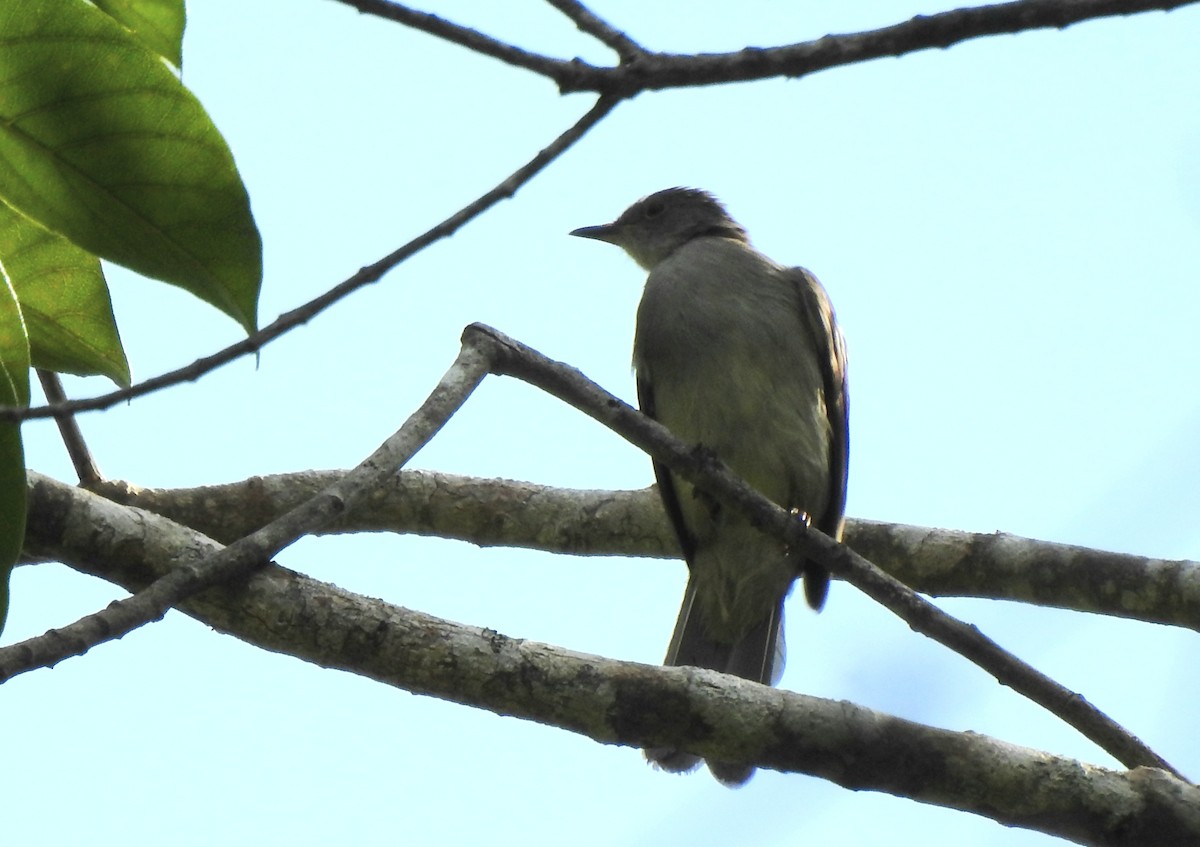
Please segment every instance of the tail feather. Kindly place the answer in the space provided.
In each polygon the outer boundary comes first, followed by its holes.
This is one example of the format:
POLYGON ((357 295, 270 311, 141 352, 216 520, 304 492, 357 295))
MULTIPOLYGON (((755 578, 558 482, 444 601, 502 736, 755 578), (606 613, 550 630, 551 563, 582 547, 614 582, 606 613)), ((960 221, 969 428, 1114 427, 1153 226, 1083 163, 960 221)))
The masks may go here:
MULTIPOLYGON (((784 602, 781 598, 773 613, 754 627, 734 644, 722 644, 710 639, 695 608, 696 582, 690 578, 664 664, 677 666, 686 665, 716 670, 768 685, 775 685, 782 675, 785 649, 782 626, 784 602)), ((664 747, 646 749, 645 756, 652 764, 666 771, 680 773, 692 770, 699 764, 700 758, 690 753, 664 747)), ((746 782, 754 772, 754 767, 734 763, 708 762, 709 770, 725 785, 737 786, 746 782)))
POLYGON ((676 624, 664 661, 665 666, 692 666, 724 671, 735 645, 717 643, 708 637, 704 630, 699 612, 695 610, 697 588, 695 579, 689 579, 676 624))
POLYGON ((770 617, 760 622, 735 644, 731 645, 724 666, 716 669, 766 685, 776 685, 782 676, 785 654, 785 647, 782 631, 783 607, 781 601, 770 617))
POLYGON ((808 559, 804 565, 803 586, 806 602, 811 608, 819 612, 822 608, 828 593, 830 581, 829 571, 815 562, 808 559))

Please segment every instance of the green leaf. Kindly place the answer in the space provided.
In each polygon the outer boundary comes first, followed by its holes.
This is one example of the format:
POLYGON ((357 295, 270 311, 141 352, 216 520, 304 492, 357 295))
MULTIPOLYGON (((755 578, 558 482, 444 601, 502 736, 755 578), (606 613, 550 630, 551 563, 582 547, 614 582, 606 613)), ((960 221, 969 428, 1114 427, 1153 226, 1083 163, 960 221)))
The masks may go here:
POLYGON ((178 67, 182 67, 182 40, 186 19, 183 0, 94 0, 95 5, 130 30, 152 50, 178 67))
POLYGON ((255 328, 261 273, 261 241, 249 209, 249 200, 228 147, 195 97, 182 86, 163 60, 107 15, 85 0, 3 0, 0 4, 0 196, 15 209, 94 254, 184 288, 235 318, 250 332, 255 328))
POLYGON ((29 371, 31 366, 29 342, 20 306, 4 265, 0 262, 0 396, 0 405, 13 406, 27 406, 29 401, 29 371))
MULTIPOLYGON (((8 609, 10 576, 22 549, 26 516, 26 481, 24 460, 19 423, 0 422, 0 631, 2 631, 8 609)), ((29 348, 19 303, 2 265, 0 265, 0 405, 27 406, 29 401, 29 375, 30 361, 29 348)))
POLYGON ((48 231, 0 202, 0 258, 18 299, 28 335, 30 355, 34 367, 81 375, 104 374, 121 386, 130 385, 130 373, 113 314, 107 285, 98 259, 65 239, 48 231))

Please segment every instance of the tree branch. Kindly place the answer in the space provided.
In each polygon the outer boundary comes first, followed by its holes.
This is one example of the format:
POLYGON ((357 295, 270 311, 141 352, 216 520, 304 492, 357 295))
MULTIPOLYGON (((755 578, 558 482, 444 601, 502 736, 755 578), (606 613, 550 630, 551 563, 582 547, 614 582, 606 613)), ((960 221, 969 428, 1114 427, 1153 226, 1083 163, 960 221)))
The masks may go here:
POLYGON ((548 3, 574 22, 579 30, 592 36, 618 54, 623 62, 631 60, 645 53, 645 49, 625 33, 613 27, 597 16, 576 0, 547 0, 548 3))
MULTIPOLYGON (((846 526, 845 544, 914 590, 931 595, 1009 600, 1200 630, 1200 563, 1153 559, 1025 538, 1004 533, 973 533, 850 518, 846 526)), ((482 546, 509 546, 582 556, 609 555, 679 558, 677 542, 653 487, 634 491, 572 490, 509 480, 475 478, 424 470, 405 470, 392 477, 353 512, 331 522, 317 534, 392 532, 456 539, 482 546)), ((226 544, 250 533, 342 477, 346 471, 305 471, 257 477, 233 483, 186 489, 146 489, 121 481, 107 481, 89 488, 111 500, 161 514, 226 544)))
POLYGON ((797 78, 835 67, 934 49, 942 49, 977 38, 1051 28, 1060 29, 1086 20, 1181 8, 1200 0, 1030 0, 956 9, 928 16, 922 14, 902 23, 860 33, 829 35, 813 41, 767 48, 749 47, 731 53, 686 55, 647 51, 623 32, 600 20, 575 0, 549 0, 552 4, 621 57, 620 65, 600 68, 577 59, 568 61, 532 54, 465 28, 384 0, 338 0, 361 10, 384 17, 552 79, 563 93, 590 91, 625 99, 644 91, 750 81, 779 77, 797 78))
POLYGON ((1156 559, 1029 539, 1005 533, 973 533, 860 520, 853 522, 850 539, 853 547, 917 590, 934 595, 1004 599, 1184 627, 1200 632, 1200 562, 1156 559))
MULTIPOLYGON (((139 592, 62 628, 0 649, 0 684, 25 671, 50 666, 162 617, 168 609, 202 590, 246 574, 266 563, 273 555, 303 535, 352 508, 414 455, 444 424, 487 374, 488 360, 477 351, 464 347, 453 364, 420 408, 410 416, 401 428, 349 474, 253 533, 201 559, 191 561, 161 576, 139 592)), ((29 524, 41 519, 53 525, 66 517, 29 510, 29 524)), ((79 527, 90 543, 98 543, 96 526, 79 527)))
POLYGON ((995 678, 1063 719, 1128 767, 1153 766, 1178 774, 1170 765, 1129 732, 1078 695, 1009 654, 978 631, 939 610, 849 548, 830 539, 749 487, 706 451, 688 448, 661 426, 586 379, 580 372, 555 362, 488 327, 476 323, 465 330, 459 358, 430 398, 393 438, 343 480, 257 532, 238 541, 198 567, 174 571, 142 593, 68 627, 81 640, 76 644, 56 631, 0 651, 0 682, 22 671, 49 664, 162 615, 168 605, 220 580, 244 573, 299 536, 349 509, 413 454, 409 451, 397 462, 392 441, 405 442, 410 427, 430 438, 487 372, 518 377, 576 407, 728 505, 745 513, 759 528, 818 561, 905 620, 911 628, 946 645, 992 674, 995 678), (455 370, 473 375, 465 392, 454 394, 461 382, 455 370), (458 397, 447 405, 445 396, 458 397))
MULTIPOLYGON (((318 665, 352 672, 399 688, 566 729, 606 743, 634 746, 673 745, 702 755, 748 762, 782 771, 810 773, 848 788, 882 791, 1087 843, 1108 845, 1193 844, 1200 838, 1200 790, 1152 768, 1121 773, 1009 744, 978 734, 936 729, 849 704, 780 691, 702 669, 661 667, 604 659, 454 623, 348 592, 270 564, 246 579, 216 586, 183 602, 183 611, 206 624, 266 650, 289 654, 318 665)), ((41 476, 33 484, 30 551, 136 590, 219 549, 215 542, 158 516, 120 505, 41 476)))
POLYGON ((554 79, 563 93, 586 90, 625 98, 646 91, 783 77, 798 78, 835 67, 900 56, 931 49, 943 49, 976 38, 1048 28, 1060 29, 1086 20, 1151 11, 1165 11, 1193 4, 1198 0, 1020 0, 1016 2, 958 9, 928 16, 917 16, 906 22, 857 34, 829 35, 811 42, 768 48, 748 47, 733 53, 689 55, 646 53, 615 67, 599 68, 577 60, 556 66, 554 79))
MULTIPOLYGON (((72 414, 62 413, 54 416, 63 441, 81 484, 87 486, 98 484, 102 481, 103 477, 90 450, 87 445, 77 421, 72 414)), ((52 405, 64 403, 67 399, 60 377, 55 371, 39 368, 36 371, 48 403, 52 405)))
POLYGON ((761 495, 704 450, 685 446, 662 426, 588 380, 579 371, 552 360, 489 327, 474 323, 463 332, 463 345, 476 347, 490 358, 493 373, 518 377, 584 412, 727 505, 747 515, 755 526, 816 560, 904 620, 913 629, 954 650, 994 676, 1000 682, 1050 711, 1130 768, 1145 765, 1178 773, 1150 748, 1082 697, 1003 650, 979 631, 945 613, 847 547, 808 526, 806 522, 761 495))
POLYGON ((435 15, 415 10, 391 0, 335 0, 363 13, 389 20, 466 48, 474 52, 497 59, 507 64, 553 78, 561 61, 554 58, 530 52, 486 35, 476 30, 457 24, 435 15))

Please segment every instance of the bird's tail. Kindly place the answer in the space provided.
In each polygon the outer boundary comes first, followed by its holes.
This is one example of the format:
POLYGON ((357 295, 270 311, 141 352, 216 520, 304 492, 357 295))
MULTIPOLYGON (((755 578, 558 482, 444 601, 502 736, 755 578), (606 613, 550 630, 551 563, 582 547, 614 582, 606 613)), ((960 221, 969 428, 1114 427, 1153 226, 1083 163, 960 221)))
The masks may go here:
POLYGON ((803 574, 803 588, 807 604, 814 610, 819 612, 822 608, 827 597, 830 580, 829 571, 815 561, 809 560, 805 562, 803 574))
MULTIPOLYGON (((685 665, 712 669, 769 685, 775 684, 782 674, 785 648, 782 627, 784 602, 781 598, 772 614, 757 624, 736 642, 731 644, 718 643, 709 636, 699 613, 695 608, 696 582, 694 578, 689 580, 672 639, 664 663, 668 665, 685 665)), ((692 770, 699 764, 700 758, 692 754, 669 748, 652 748, 645 751, 646 758, 656 766, 666 771, 680 773, 692 770)), ((730 786, 737 786, 747 782, 755 768, 746 765, 707 761, 709 769, 718 780, 730 786)))

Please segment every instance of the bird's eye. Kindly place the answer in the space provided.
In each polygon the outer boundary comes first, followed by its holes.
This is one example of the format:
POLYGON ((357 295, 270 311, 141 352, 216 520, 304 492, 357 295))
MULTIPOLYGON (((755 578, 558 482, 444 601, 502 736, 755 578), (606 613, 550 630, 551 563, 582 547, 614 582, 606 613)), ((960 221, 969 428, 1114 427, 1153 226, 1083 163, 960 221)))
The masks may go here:
POLYGON ((651 203, 646 206, 643 213, 644 217, 648 219, 658 217, 665 209, 665 204, 661 202, 657 201, 651 203))

